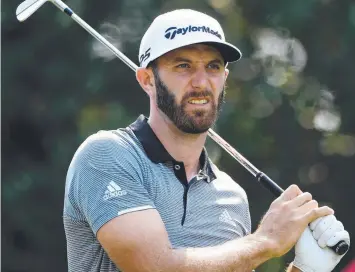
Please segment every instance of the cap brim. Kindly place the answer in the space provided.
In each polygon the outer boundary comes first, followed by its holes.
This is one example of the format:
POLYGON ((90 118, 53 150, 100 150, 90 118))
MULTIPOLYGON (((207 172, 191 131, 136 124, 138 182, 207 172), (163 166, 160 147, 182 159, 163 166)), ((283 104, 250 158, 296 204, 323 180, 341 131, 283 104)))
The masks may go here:
POLYGON ((240 58, 241 60, 242 54, 241 52, 238 48, 231 44, 226 42, 203 42, 201 43, 206 44, 214 47, 219 51, 226 62, 234 62, 239 60, 240 58))
POLYGON ((237 61, 242 58, 242 54, 241 52, 238 48, 231 44, 223 41, 202 41, 198 40, 200 41, 185 41, 187 42, 181 44, 177 47, 174 47, 161 53, 157 52, 159 53, 155 56, 153 55, 152 54, 148 62, 146 62, 145 66, 141 66, 143 67, 147 67, 151 61, 153 61, 158 58, 174 50, 187 46, 195 44, 203 44, 211 46, 217 49, 221 54, 226 63, 229 63, 237 61))

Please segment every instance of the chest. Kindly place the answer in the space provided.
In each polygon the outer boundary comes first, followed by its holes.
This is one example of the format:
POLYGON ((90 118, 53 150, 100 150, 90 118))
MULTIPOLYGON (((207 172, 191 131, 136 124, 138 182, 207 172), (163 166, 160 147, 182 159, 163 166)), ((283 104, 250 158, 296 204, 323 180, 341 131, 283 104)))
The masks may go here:
POLYGON ((250 218, 248 204, 245 198, 244 191, 234 182, 230 179, 226 179, 218 178, 210 182, 202 179, 193 178, 186 187, 185 185, 176 178, 172 170, 162 165, 156 165, 161 168, 151 172, 153 182, 148 185, 148 191, 166 227, 170 240, 174 247, 190 247, 211 246, 223 243, 229 240, 244 236, 250 232, 250 218))

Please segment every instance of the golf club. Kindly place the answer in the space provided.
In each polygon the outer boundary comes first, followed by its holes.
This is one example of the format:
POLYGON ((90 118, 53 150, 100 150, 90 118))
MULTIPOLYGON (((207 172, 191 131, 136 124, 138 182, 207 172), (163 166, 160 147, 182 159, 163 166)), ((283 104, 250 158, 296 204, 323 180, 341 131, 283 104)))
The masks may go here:
MULTIPOLYGON (((70 16, 75 21, 86 30, 95 38, 109 49, 135 72, 137 70, 138 66, 122 53, 101 35, 97 32, 77 15, 64 3, 60 0, 26 0, 17 7, 16 12, 17 19, 22 22, 28 18, 46 2, 50 1, 63 12, 70 16)), ((277 197, 281 195, 283 191, 275 182, 264 173, 260 171, 243 156, 238 152, 216 133, 212 129, 208 129, 208 136, 212 139, 235 159, 251 173, 257 180, 260 183, 267 189, 277 197)), ((340 241, 330 249, 339 255, 345 254, 349 250, 349 245, 344 241, 340 241)))

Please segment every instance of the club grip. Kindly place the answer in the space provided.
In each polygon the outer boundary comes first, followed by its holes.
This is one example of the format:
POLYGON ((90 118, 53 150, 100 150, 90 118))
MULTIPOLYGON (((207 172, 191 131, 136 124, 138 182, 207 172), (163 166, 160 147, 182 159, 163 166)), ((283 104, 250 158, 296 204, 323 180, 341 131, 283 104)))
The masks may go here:
POLYGON ((265 174, 262 172, 260 172, 256 174, 257 181, 261 183, 263 187, 270 191, 275 197, 278 197, 285 191, 280 187, 270 178, 265 174))
MULTIPOLYGON (((285 191, 280 187, 270 178, 265 174, 263 172, 259 172, 255 175, 259 183, 261 183, 263 187, 270 191, 275 197, 278 197, 285 191)), ((341 255, 345 254, 348 250, 349 249, 349 245, 344 241, 340 241, 335 245, 331 247, 330 247, 336 254, 341 255)))

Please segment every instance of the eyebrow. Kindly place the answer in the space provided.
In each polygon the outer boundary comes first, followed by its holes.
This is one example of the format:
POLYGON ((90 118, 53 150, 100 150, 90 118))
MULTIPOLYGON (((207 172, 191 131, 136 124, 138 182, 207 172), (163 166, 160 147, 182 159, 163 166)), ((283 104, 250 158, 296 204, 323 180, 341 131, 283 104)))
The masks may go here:
POLYGON ((176 57, 171 61, 175 63, 178 62, 183 62, 192 63, 192 61, 188 59, 181 57, 176 57))
POLYGON ((211 61, 210 60, 209 64, 214 63, 221 64, 219 65, 224 65, 224 62, 220 59, 215 59, 211 61))
MULTIPOLYGON (((189 59, 181 57, 175 57, 172 61, 173 63, 180 62, 192 63, 193 62, 189 59)), ((217 63, 221 65, 224 65, 223 61, 220 59, 214 59, 210 61, 209 60, 208 64, 215 63, 217 63)))

